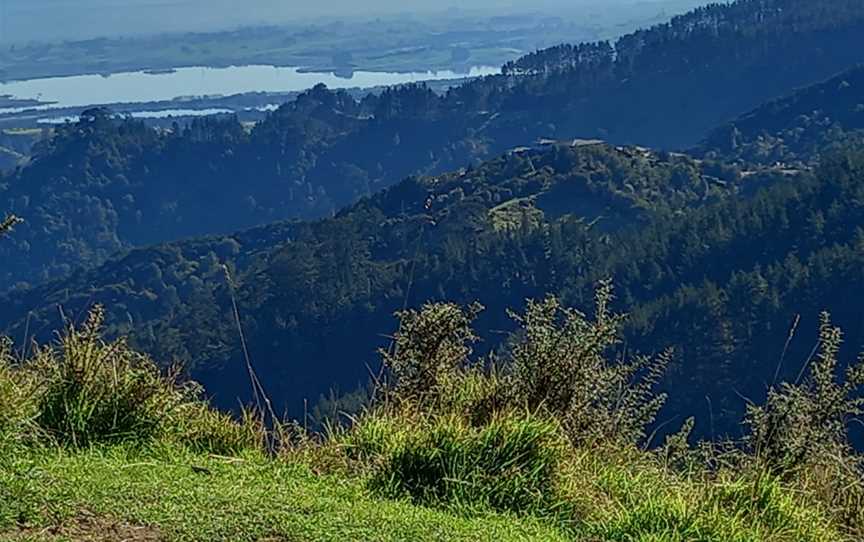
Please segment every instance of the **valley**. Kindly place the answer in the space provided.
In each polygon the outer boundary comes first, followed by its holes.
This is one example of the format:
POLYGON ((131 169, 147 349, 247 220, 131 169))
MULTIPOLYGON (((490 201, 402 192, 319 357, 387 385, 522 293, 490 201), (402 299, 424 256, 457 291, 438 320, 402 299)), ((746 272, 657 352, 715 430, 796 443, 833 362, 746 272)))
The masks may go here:
MULTIPOLYGON (((438 63, 421 46, 397 62, 370 35, 414 31, 420 44, 449 21, 457 34, 483 17, 450 12, 413 25, 399 17, 369 26, 370 49, 361 54, 295 59, 291 41, 278 53, 291 64, 210 68, 148 66, 149 71, 14 81, 0 87, 0 218, 0 363, 0 459, 0 499, 0 541, 44 532, 88 540, 100 525, 161 540, 341 540, 518 540, 855 542, 864 538, 864 356, 864 66, 864 5, 858 0, 738 0, 705 6, 620 33, 599 30, 582 40, 577 28, 549 18, 487 19, 487 33, 464 38, 520 43, 502 56, 457 52, 438 63), (532 50, 518 35, 551 41, 532 50)), ((277 31, 251 29, 195 35, 202 43, 269 44, 277 31)), ((357 22, 319 28, 323 41, 349 32, 357 22)), ((100 42, 106 56, 119 59, 117 39, 100 42)), ((44 54, 79 54, 75 43, 44 54)))

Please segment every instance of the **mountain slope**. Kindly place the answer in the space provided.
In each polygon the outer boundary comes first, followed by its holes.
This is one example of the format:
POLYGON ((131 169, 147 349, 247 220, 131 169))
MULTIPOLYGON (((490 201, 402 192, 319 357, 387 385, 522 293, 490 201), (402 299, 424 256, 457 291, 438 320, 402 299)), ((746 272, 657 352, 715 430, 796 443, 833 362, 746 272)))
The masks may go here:
MULTIPOLYGON (((771 173, 743 178, 735 169, 707 161, 698 163, 681 155, 660 155, 636 148, 614 148, 601 144, 568 142, 512 152, 479 167, 438 177, 411 178, 327 220, 263 228, 226 238, 204 239, 133 251, 100 267, 3 298, 2 320, 15 337, 40 335, 59 326, 57 305, 73 318, 94 301, 108 306, 114 333, 132 333, 135 343, 162 359, 181 359, 193 364, 194 374, 229 407, 247 390, 238 365, 239 343, 230 307, 235 294, 255 361, 274 394, 297 411, 299 397, 314 397, 334 386, 352 388, 369 377, 363 361, 374 359, 375 337, 392 326, 392 312, 406 304, 415 305, 429 299, 482 300, 494 308, 518 307, 526 297, 559 291, 576 279, 589 291, 596 273, 588 272, 595 263, 615 260, 605 255, 617 242, 663 218, 673 222, 690 207, 717 204, 777 176, 771 173), (231 267, 231 283, 221 264, 231 267)), ((485 329, 506 329, 506 322, 489 320, 485 329)))
POLYGON ((550 136, 602 137, 620 143, 637 143, 654 147, 683 147, 697 143, 708 130, 777 96, 820 81, 861 62, 859 53, 850 49, 860 47, 864 9, 857 0, 831 0, 811 3, 805 0, 740 0, 726 4, 713 4, 674 18, 670 22, 630 34, 612 43, 566 45, 537 52, 504 66, 504 73, 517 78, 508 97, 508 112, 512 112, 524 103, 528 112, 518 121, 528 123, 528 130, 546 130, 550 136), (519 99, 524 96, 543 97, 528 105, 519 99))
POLYGON ((742 172, 717 162, 693 160, 681 155, 569 142, 510 153, 477 168, 442 176, 410 179, 325 221, 272 226, 225 238, 204 239, 133 251, 96 269, 0 299, 2 323, 16 337, 40 336, 59 326, 57 305, 73 319, 95 301, 108 306, 112 332, 132 335, 134 343, 164 360, 183 359, 226 407, 248 393, 231 302, 236 298, 253 361, 272 395, 298 416, 304 396, 313 400, 333 386, 347 390, 364 383, 375 360, 374 348, 387 345, 381 334, 393 328, 392 311, 431 300, 480 301, 489 308, 479 322, 487 349, 495 349, 512 325, 504 316, 506 307, 519 308, 525 299, 555 293, 579 308, 590 305, 596 281, 610 276, 618 287, 620 308, 632 314, 627 332, 629 347, 650 352, 675 345, 679 356, 666 384, 675 391, 668 413, 701 413, 699 431, 735 432, 745 397, 759 397, 774 378, 792 372, 813 343, 802 331, 788 347, 789 364, 775 368, 796 313, 801 316, 801 329, 814 329, 816 313, 828 308, 849 332, 851 342, 862 342, 858 286, 862 280, 864 154, 852 147, 811 171, 770 170, 742 172))

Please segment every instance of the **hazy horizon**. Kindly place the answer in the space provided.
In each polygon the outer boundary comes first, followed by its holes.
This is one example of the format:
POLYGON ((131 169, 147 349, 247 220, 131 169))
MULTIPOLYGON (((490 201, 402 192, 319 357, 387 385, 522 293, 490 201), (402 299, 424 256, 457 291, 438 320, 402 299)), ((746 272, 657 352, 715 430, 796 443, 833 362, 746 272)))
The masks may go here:
POLYGON ((267 24, 284 24, 319 18, 349 18, 394 15, 426 15, 454 10, 481 15, 509 15, 518 13, 543 12, 575 19, 584 13, 585 18, 618 16, 623 19, 631 16, 630 9, 637 6, 641 9, 656 10, 658 15, 668 10, 668 15, 705 3, 698 0, 538 0, 528 3, 511 0, 440 0, 433 2, 414 0, 369 0, 363 3, 349 0, 319 0, 315 2, 297 2, 293 0, 249 0, 243 3, 232 0, 0 0, 0 43, 19 43, 31 41, 51 41, 173 32, 206 31, 267 24))

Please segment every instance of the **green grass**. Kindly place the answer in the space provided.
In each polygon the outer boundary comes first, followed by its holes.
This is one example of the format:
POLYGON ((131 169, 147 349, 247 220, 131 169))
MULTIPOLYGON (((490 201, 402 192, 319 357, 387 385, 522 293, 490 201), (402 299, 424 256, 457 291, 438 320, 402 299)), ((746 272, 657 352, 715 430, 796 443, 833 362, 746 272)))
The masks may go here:
MULTIPOLYGON (((128 349, 124 342, 106 343, 99 338, 102 311, 96 309, 82 329, 71 329, 53 346, 36 348, 33 359, 18 361, 8 342, 0 342, 0 542, 26 540, 123 541, 411 541, 486 540, 498 542, 542 540, 645 542, 852 542, 864 539, 864 494, 860 480, 860 458, 840 448, 840 457, 821 455, 791 471, 767 468, 744 450, 711 446, 685 450, 669 445, 657 453, 638 448, 636 436, 572 440, 562 422, 584 419, 503 406, 513 392, 506 374, 464 368, 457 358, 467 353, 452 341, 430 355, 424 349, 432 341, 397 335, 402 354, 427 353, 418 358, 431 374, 398 364, 398 392, 354 419, 352 425, 314 436, 289 423, 269 433, 251 411, 239 422, 201 402, 198 387, 161 375, 152 361, 128 349)), ((448 318, 452 337, 470 339, 464 328, 470 321, 445 305, 412 315, 403 330, 430 330, 448 318)), ((827 321, 822 332, 840 338, 827 321)), ((529 380, 538 371, 523 371, 529 380)))
POLYGON ((172 445, 159 445, 145 451, 126 447, 102 447, 83 451, 22 449, 0 460, 0 540, 117 540, 98 531, 108 525, 126 525, 127 530, 142 529, 154 538, 122 537, 134 540, 201 541, 400 541, 404 540, 577 541, 738 542, 787 541, 840 542, 854 539, 835 530, 823 512, 774 480, 749 481, 745 478, 722 477, 702 483, 670 474, 649 463, 600 453, 572 459, 566 489, 573 499, 574 522, 567 528, 557 519, 434 506, 416 506, 406 500, 384 499, 365 475, 319 475, 297 460, 268 458, 252 452, 233 458, 192 453, 172 445))
POLYGON ((17 468, 0 470, 0 493, 15 491, 0 501, 0 531, 6 539, 56 540, 45 527, 74 523, 78 518, 95 516, 152 528, 168 541, 239 541, 272 540, 309 541, 495 540, 501 542, 521 540, 565 540, 562 534, 535 521, 499 515, 466 518, 402 502, 381 500, 369 493, 358 480, 315 475, 306 468, 254 455, 232 460, 192 454, 172 449, 137 453, 131 450, 102 448, 78 453, 55 451, 22 457, 17 468), (15 522, 25 518, 30 528, 24 537, 15 522))

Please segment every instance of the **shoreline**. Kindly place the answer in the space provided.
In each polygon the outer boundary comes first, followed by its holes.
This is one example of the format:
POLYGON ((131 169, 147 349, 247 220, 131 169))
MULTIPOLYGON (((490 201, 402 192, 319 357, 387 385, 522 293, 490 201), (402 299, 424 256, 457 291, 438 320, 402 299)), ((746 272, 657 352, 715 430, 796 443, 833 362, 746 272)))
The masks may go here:
MULTIPOLYGON (((202 111, 218 109, 231 110, 227 112, 212 113, 216 115, 237 115, 240 120, 246 122, 253 122, 261 119, 273 109, 296 98, 302 91, 268 92, 259 91, 233 94, 224 96, 176 97, 170 100, 162 100, 142 102, 93 103, 85 106, 51 107, 49 103, 41 102, 21 111, 0 113, 0 128, 40 128, 53 126, 47 119, 59 119, 78 116, 84 110, 96 107, 105 107, 118 114, 149 113, 169 112, 180 109, 186 111, 202 111)), ((453 86, 460 85, 475 78, 470 76, 452 79, 437 79, 424 81, 433 91, 442 92, 453 86)), ((368 94, 380 92, 391 85, 381 85, 369 87, 353 87, 341 89, 359 99, 368 94)), ((159 117, 144 117, 139 119, 151 123, 166 123, 201 116, 196 114, 159 117)))

